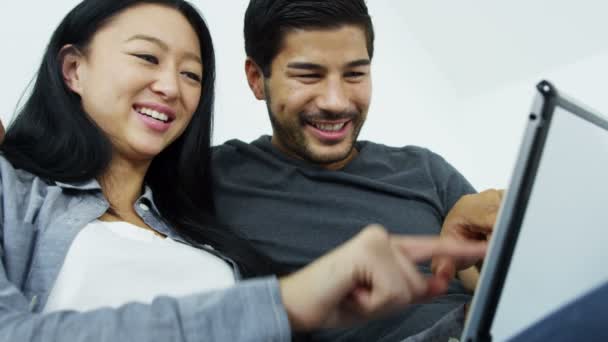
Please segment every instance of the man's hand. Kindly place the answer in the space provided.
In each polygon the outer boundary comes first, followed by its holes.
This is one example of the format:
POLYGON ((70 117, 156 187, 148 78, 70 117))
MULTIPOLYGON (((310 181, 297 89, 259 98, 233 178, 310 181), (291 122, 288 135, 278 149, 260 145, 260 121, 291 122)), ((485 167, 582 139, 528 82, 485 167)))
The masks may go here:
MULTIPOLYGON (((445 238, 469 241, 489 241, 492 234, 498 211, 504 194, 504 190, 498 190, 490 189, 477 194, 466 195, 459 199, 447 215, 442 228, 441 234, 441 238, 445 238)), ((437 256, 432 259, 432 269, 434 274, 445 279, 451 279, 455 276, 456 272, 471 267, 477 263, 482 259, 463 259, 455 260, 449 257, 443 256, 437 256)))

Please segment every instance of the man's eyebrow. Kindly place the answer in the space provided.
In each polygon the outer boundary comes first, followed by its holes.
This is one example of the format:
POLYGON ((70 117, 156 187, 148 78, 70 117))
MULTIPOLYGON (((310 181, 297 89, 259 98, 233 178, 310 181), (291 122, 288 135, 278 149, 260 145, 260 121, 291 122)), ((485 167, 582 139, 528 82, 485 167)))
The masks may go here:
POLYGON ((287 65, 287 67, 293 69, 314 70, 325 70, 328 69, 321 65, 313 63, 303 62, 292 62, 287 65))
POLYGON ((361 59, 357 60, 347 63, 346 66, 348 68, 363 66, 367 66, 371 64, 371 61, 368 59, 361 59))
MULTIPOLYGON (((296 69, 311 70, 327 70, 327 68, 319 64, 306 62, 292 62, 287 65, 288 68, 296 69)), ((361 59, 353 61, 346 63, 345 65, 346 68, 350 68, 362 66, 367 66, 371 64, 371 61, 368 59, 361 59)))
MULTIPOLYGON (((167 51, 169 50, 169 46, 165 42, 158 38, 152 36, 140 34, 136 34, 125 41, 126 42, 137 40, 142 40, 147 41, 159 46, 162 50, 167 51)), ((186 58, 191 59, 197 62, 202 65, 202 61, 200 57, 196 54, 191 52, 186 52, 184 55, 186 58)))

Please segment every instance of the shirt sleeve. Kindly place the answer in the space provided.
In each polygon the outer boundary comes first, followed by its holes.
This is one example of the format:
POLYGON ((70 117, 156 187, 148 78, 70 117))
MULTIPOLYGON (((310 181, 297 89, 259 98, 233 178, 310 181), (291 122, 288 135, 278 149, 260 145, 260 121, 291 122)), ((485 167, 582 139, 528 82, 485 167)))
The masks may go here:
POLYGON ((436 185, 439 198, 443 208, 442 216, 445 217, 449 211, 462 196, 469 194, 476 193, 475 189, 465 177, 455 168, 442 157, 434 153, 429 151, 429 157, 430 171, 434 179, 436 185))
POLYGON ((4 268, 0 273, 0 341, 71 341, 75 342, 84 341, 189 341, 290 341, 291 333, 286 313, 281 301, 277 278, 267 278, 245 281, 229 289, 179 298, 161 297, 157 298, 150 304, 130 303, 115 309, 104 308, 86 312, 60 311, 47 314, 37 314, 29 311, 29 302, 22 293, 6 279, 4 268))
MULTIPOLYGON (((12 264, 27 264, 27 255, 22 255, 6 247, 14 240, 8 239, 6 233, 15 222, 7 215, 12 211, 7 209, 15 206, 15 198, 7 199, 3 189, 10 183, 0 174, 0 342, 67 341, 73 342, 160 341, 167 342, 222 341, 270 341, 274 342, 291 341, 291 331, 280 293, 279 282, 275 277, 270 277, 247 280, 227 289, 179 297, 158 297, 149 304, 129 303, 117 308, 102 308, 85 312, 69 311, 59 311, 45 314, 33 312, 31 308, 37 297, 30 298, 17 282, 22 274, 8 268, 12 264)), ((19 231, 21 237, 27 236, 27 231, 19 231)))

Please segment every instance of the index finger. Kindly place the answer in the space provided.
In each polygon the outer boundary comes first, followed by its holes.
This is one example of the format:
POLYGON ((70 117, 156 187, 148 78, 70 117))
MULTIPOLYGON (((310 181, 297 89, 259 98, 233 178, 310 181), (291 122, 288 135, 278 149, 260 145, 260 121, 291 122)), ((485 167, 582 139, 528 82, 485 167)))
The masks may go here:
POLYGON ((486 252, 487 246, 487 242, 483 241, 474 241, 476 242, 465 241, 449 238, 443 238, 427 236, 413 237, 407 236, 391 235, 391 242, 399 251, 415 262, 420 262, 428 260, 435 256, 445 256, 455 258, 483 258, 486 252))

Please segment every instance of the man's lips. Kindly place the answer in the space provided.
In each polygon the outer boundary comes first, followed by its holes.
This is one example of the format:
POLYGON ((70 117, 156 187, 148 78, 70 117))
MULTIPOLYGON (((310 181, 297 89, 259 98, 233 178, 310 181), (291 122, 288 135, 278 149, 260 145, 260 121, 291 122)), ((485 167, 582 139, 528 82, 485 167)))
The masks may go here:
POLYGON ((339 120, 313 120, 307 121, 307 124, 319 129, 329 131, 342 129, 345 124, 351 121, 351 119, 343 119, 339 120))
POLYGON ((313 134, 316 138, 322 141, 330 143, 335 143, 340 141, 344 139, 349 134, 350 130, 353 125, 352 120, 348 119, 344 120, 330 121, 320 121, 306 122, 306 126, 307 130, 313 134))

